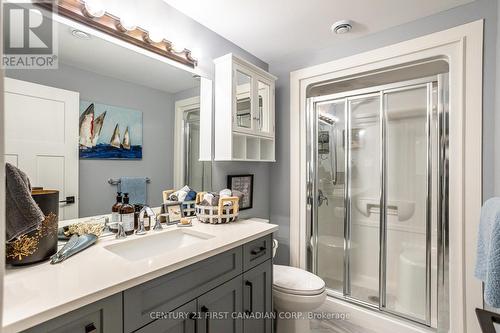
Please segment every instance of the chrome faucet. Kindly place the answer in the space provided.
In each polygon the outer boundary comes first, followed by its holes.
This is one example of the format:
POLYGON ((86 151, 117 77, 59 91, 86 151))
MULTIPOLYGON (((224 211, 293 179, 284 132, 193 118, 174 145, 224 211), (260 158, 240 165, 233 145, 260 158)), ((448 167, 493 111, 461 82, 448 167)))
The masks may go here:
POLYGON ((113 223, 108 223, 108 226, 113 225, 117 225, 117 232, 115 238, 118 239, 122 239, 126 238, 126 235, 124 227, 122 222, 111 222, 113 223))
POLYGON ((150 228, 152 224, 152 218, 155 222, 154 230, 157 230, 156 227, 157 220, 156 215, 153 210, 149 207, 144 205, 139 214, 139 222, 138 228, 135 233, 135 234, 139 235, 143 235, 147 233, 146 232, 144 224, 144 219, 145 215, 149 218, 150 224, 150 228))

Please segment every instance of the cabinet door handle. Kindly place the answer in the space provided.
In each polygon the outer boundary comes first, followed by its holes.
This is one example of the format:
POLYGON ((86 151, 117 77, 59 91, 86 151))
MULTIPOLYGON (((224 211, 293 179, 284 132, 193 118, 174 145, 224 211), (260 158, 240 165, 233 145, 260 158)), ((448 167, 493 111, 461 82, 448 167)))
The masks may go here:
POLYGON ((249 314, 253 312, 253 286, 252 282, 248 281, 245 281, 245 287, 247 287, 249 291, 249 309, 248 309, 244 312, 247 314, 249 314))
POLYGON ((94 323, 91 323, 85 326, 85 333, 97 333, 97 329, 94 323))
POLYGON ((257 249, 252 249, 251 251, 251 255, 255 255, 254 256, 263 254, 265 252, 266 248, 265 246, 262 246, 257 249))
POLYGON ((201 312, 204 314, 205 326, 205 333, 209 333, 210 328, 210 324, 209 319, 210 318, 209 314, 209 310, 206 306, 202 306, 201 308, 201 312))
POLYGON ((69 196, 64 200, 59 201, 59 203, 70 204, 74 204, 75 202, 75 196, 69 196))

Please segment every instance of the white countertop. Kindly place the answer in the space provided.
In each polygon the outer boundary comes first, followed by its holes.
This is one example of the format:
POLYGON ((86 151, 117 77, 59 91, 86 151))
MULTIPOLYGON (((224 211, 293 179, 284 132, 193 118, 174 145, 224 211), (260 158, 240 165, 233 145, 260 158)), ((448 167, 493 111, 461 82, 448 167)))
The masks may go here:
POLYGON ((202 224, 194 220, 193 227, 187 229, 213 235, 214 237, 167 253, 153 254, 144 260, 130 261, 104 248, 108 245, 179 229, 176 225, 166 227, 161 231, 150 231, 147 235, 141 236, 132 235, 123 240, 117 240, 113 237, 102 238, 93 246, 59 264, 52 265, 47 262, 26 267, 7 269, 4 280, 3 329, 4 333, 21 331, 96 301, 197 262, 271 233, 279 229, 276 225, 265 223, 260 219, 249 219, 221 225, 202 224))

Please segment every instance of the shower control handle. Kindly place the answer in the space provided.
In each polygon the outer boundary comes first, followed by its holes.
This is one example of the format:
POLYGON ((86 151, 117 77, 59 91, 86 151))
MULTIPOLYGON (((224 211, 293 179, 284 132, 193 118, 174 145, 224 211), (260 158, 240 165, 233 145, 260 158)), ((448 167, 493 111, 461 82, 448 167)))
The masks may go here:
POLYGON ((318 189, 318 207, 322 205, 324 201, 325 202, 328 207, 329 202, 327 197, 324 195, 322 190, 320 189, 318 189))

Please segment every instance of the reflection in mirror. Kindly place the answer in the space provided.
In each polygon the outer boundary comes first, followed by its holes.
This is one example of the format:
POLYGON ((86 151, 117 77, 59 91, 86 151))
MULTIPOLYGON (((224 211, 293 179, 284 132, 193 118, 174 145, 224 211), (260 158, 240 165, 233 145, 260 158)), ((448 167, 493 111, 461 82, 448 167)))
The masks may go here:
POLYGON ((239 71, 237 71, 236 103, 237 107, 237 126, 244 128, 251 128, 252 116, 251 109, 252 111, 251 92, 251 78, 250 76, 239 71))
POLYGON ((143 203, 155 208, 163 202, 162 193, 166 190, 177 190, 186 184, 196 191, 211 190, 211 162, 199 162, 200 118, 200 79, 190 71, 115 43, 89 33, 58 22, 59 68, 54 70, 11 69, 6 71, 5 94, 6 160, 26 173, 34 186, 58 190, 60 202, 59 221, 108 214, 116 200, 116 191, 129 192, 130 204, 143 203), (181 104, 189 106, 180 122, 176 122, 176 107, 181 104), (181 168, 183 176, 177 185, 174 173, 175 168, 181 168), (185 153, 176 155, 177 150, 185 153))
POLYGON ((199 107, 186 111, 184 114, 184 139, 185 155, 184 159, 185 167, 184 183, 189 185, 191 188, 205 190, 211 189, 211 179, 212 167, 211 162, 204 161, 200 161, 200 111, 199 107))
POLYGON ((259 109, 258 122, 259 125, 258 128, 260 132, 270 133, 270 86, 267 84, 260 81, 258 83, 259 109))

